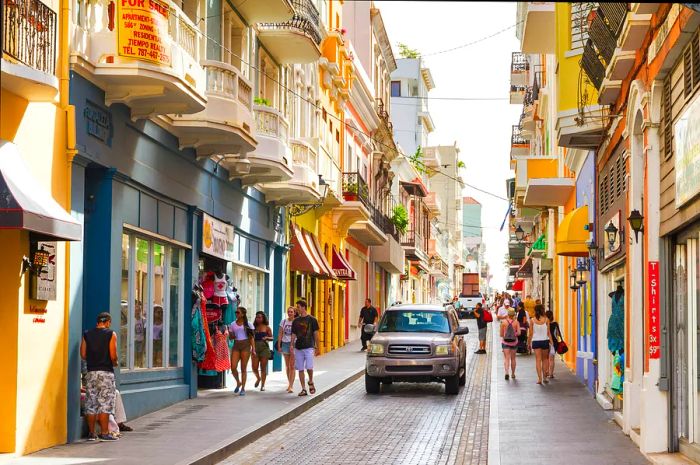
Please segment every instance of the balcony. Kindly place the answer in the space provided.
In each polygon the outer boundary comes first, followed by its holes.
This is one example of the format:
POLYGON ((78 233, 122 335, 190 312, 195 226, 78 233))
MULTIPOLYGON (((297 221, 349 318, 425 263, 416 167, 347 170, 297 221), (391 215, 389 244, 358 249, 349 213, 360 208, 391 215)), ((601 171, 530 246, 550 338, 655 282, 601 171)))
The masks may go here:
POLYGON ((526 86, 518 86, 510 85, 510 104, 522 104, 524 101, 525 95, 527 88, 526 86))
POLYGON ((266 22, 258 23, 258 35, 267 50, 274 56, 276 60, 284 64, 295 63, 301 64, 314 62, 320 58, 321 54, 320 46, 322 37, 319 14, 311 0, 292 0, 294 14, 291 20, 282 22, 266 22))
POLYGON ((529 81, 528 77, 529 73, 530 65, 526 55, 521 52, 512 52, 512 56, 510 78, 510 85, 517 87, 526 87, 529 81))
POLYGON ((318 154, 314 147, 305 140, 293 139, 290 142, 293 164, 293 176, 288 182, 266 183, 260 185, 260 190, 265 193, 267 201, 280 205, 299 204, 311 204, 319 202, 322 194, 319 185, 319 165, 318 154))
POLYGON ((527 187, 523 203, 524 206, 535 207, 556 207, 566 205, 575 189, 575 180, 572 178, 564 178, 554 177, 552 178, 537 178, 528 180, 527 187))
POLYGON ((384 244, 387 240, 387 236, 386 231, 391 231, 393 224, 383 212, 372 203, 367 205, 370 213, 370 220, 362 220, 355 223, 349 228, 348 233, 365 246, 376 246, 384 244))
POLYGON ((367 222, 370 218, 370 207, 369 188, 359 172, 347 172, 342 174, 342 192, 343 202, 338 206, 333 209, 333 220, 335 229, 342 232, 339 234, 344 236, 355 223, 362 222, 367 222))
POLYGON ((396 238, 392 234, 387 234, 387 240, 384 244, 377 246, 372 246, 370 250, 370 254, 374 262, 390 273, 399 274, 404 273, 405 253, 403 248, 396 238))
POLYGON ((232 6, 246 19, 249 24, 263 22, 281 22, 290 20, 294 14, 294 9, 290 0, 257 0, 253 1, 249 0, 232 0, 232 6))
POLYGON ((442 161, 439 151, 437 147, 426 147, 422 149, 423 151, 423 156, 422 160, 426 167, 437 169, 441 169, 442 161))
POLYGON ((627 17, 623 25, 623 28, 618 41, 619 46, 622 51, 636 51, 641 47, 651 24, 651 14, 636 14, 629 12, 631 13, 627 13, 627 17))
POLYGON ((236 178, 241 180, 244 185, 287 181, 292 178, 291 152, 288 143, 288 123, 283 114, 273 107, 253 105, 253 110, 255 119, 256 137, 258 144, 254 151, 243 156, 230 158, 226 165, 231 167, 236 178))
POLYGON ((530 152, 530 143, 528 138, 523 135, 521 125, 512 125, 511 146, 511 160, 513 160, 513 157, 518 156, 528 155, 530 152))
POLYGON ((188 114, 201 112, 206 106, 206 74, 200 63, 200 54, 204 47, 204 39, 200 30, 184 13, 177 2, 170 0, 153 0, 154 10, 116 7, 114 3, 105 1, 85 2, 84 11, 78 12, 71 39, 71 61, 73 69, 95 83, 105 91, 105 102, 107 106, 117 102, 130 106, 132 120, 167 114, 188 114), (120 22, 124 25, 122 33, 118 35, 117 26, 120 22), (149 21, 143 21, 133 18, 145 18, 149 21))
POLYGON ((429 268, 431 276, 446 278, 449 276, 449 267, 447 263, 438 255, 433 255, 429 260, 429 268))
POLYGON ((518 2, 517 7, 517 16, 519 24, 521 24, 518 28, 518 36, 521 41, 521 50, 525 53, 530 53, 534 54, 543 53, 555 53, 556 40, 555 19, 555 2, 518 2))
POLYGON ((252 133, 253 121, 251 84, 235 67, 222 62, 205 60, 201 63, 206 73, 206 88, 207 104, 203 111, 193 114, 168 115, 161 117, 179 139, 180 147, 195 147, 198 158, 214 155, 247 153, 255 149, 257 143, 252 133))
POLYGON ((407 259, 421 261, 427 263, 428 258, 427 255, 427 248, 428 246, 426 238, 418 231, 414 228, 410 228, 406 233, 401 235, 401 245, 403 248, 407 259))
POLYGON ((425 199, 425 205, 427 206, 429 214, 431 218, 435 218, 439 216, 442 210, 442 206, 441 201, 436 192, 430 192, 425 199))
POLYGON ((52 101, 58 92, 59 83, 55 73, 57 46, 57 13, 39 0, 4 0, 2 11, 2 51, 8 58, 3 57, 0 62, 0 81, 3 88, 30 101, 52 101))

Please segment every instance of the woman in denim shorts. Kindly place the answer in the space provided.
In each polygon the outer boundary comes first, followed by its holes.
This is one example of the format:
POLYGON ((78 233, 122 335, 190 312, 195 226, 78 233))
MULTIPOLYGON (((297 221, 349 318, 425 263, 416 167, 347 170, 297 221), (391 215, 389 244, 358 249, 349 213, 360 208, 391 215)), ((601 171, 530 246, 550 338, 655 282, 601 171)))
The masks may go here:
POLYGON ((293 320, 296 316, 296 308, 290 306, 287 310, 287 318, 281 321, 278 333, 277 349, 282 353, 285 361, 285 366, 288 382, 287 392, 292 394, 295 376, 294 361, 294 353, 290 350, 291 338, 291 332, 293 320))

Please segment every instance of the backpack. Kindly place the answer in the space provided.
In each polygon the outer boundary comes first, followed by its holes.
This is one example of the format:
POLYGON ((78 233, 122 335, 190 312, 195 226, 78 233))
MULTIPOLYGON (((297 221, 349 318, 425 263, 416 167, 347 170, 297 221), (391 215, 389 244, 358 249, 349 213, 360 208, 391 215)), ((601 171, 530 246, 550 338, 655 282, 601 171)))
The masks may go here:
POLYGON ((489 323, 493 322, 493 317, 492 313, 488 310, 486 309, 482 309, 483 315, 483 321, 487 323, 489 323))
POLYGON ((504 338, 503 337, 504 342, 506 342, 511 343, 516 341, 515 329, 514 328, 512 322, 508 322, 508 325, 505 331, 504 338))

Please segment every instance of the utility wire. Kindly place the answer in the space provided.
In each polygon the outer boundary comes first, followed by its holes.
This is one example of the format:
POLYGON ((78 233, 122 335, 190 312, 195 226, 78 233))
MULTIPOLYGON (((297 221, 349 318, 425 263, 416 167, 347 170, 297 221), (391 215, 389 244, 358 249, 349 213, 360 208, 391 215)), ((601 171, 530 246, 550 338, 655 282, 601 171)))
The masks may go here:
POLYGON ((521 23, 522 23, 526 20, 521 20, 521 21, 493 33, 489 35, 461 45, 447 49, 442 50, 426 54, 422 54, 419 56, 424 57, 433 56, 441 54, 447 53, 471 46, 484 41, 501 34, 509 30, 514 28, 521 23))

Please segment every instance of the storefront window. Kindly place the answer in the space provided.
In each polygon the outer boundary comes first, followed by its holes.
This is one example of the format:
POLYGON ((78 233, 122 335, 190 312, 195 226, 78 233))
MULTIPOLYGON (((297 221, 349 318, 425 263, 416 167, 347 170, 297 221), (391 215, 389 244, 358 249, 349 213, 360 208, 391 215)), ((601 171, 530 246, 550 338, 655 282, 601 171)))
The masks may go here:
POLYGON ((180 268, 183 261, 184 250, 173 246, 152 241, 147 238, 124 233, 122 243, 122 278, 121 293, 122 317, 119 342, 121 365, 123 369, 143 369, 181 366, 181 321, 183 313, 182 290, 184 283, 180 268))
POLYGON ((252 318, 257 311, 264 311, 269 314, 269 309, 265 309, 265 303, 264 299, 265 293, 265 273, 257 270, 248 268, 235 264, 233 266, 234 286, 237 286, 241 299, 242 306, 246 307, 248 311, 248 317, 252 318))

